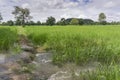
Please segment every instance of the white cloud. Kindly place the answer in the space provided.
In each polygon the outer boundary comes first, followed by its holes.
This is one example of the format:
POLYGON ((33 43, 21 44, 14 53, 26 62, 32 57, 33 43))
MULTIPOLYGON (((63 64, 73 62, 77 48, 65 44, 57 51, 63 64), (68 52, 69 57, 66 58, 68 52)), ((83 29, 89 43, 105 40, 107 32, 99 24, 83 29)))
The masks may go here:
POLYGON ((23 9, 24 8, 27 8, 31 6, 27 3, 26 3, 22 4, 23 9))
POLYGON ((46 17, 52 16, 56 18, 58 20, 63 17, 67 18, 71 17, 86 18, 90 18, 96 20, 98 20, 98 14, 102 12, 104 12, 107 16, 107 20, 109 21, 114 20, 118 21, 120 20, 118 16, 120 16, 119 9, 120 1, 118 0, 90 0, 86 3, 87 2, 82 2, 85 0, 76 0, 76 2, 74 2, 75 0, 71 1, 73 0, 0 0, 0 9, 2 14, 4 18, 4 20, 14 19, 13 18, 15 17, 11 15, 12 10, 14 9, 13 6, 17 5, 25 8, 29 8, 31 12, 31 14, 34 18, 32 19, 36 21, 39 20, 44 21, 48 18, 46 17))
POLYGON ((116 4, 112 1, 109 2, 104 5, 105 8, 110 8, 116 6, 116 4))

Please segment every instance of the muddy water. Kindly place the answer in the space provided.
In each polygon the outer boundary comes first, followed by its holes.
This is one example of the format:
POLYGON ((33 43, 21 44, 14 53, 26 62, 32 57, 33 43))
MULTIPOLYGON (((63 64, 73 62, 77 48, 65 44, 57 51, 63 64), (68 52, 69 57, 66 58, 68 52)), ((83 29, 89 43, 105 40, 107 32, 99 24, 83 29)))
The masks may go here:
POLYGON ((10 77, 10 76, 12 73, 12 71, 10 69, 13 67, 18 66, 17 61, 18 61, 25 57, 25 54, 30 54, 27 52, 22 52, 19 54, 7 54, 3 53, 5 54, 0 54, 0 80, 11 80, 10 77), (24 55, 23 56, 23 54, 24 54, 24 55))
POLYGON ((66 64, 62 67, 58 67, 58 66, 52 64, 52 53, 37 53, 36 56, 34 63, 36 64, 36 70, 37 74, 40 78, 44 80, 44 79, 51 80, 73 80, 73 73, 75 76, 79 76, 79 73, 82 71, 94 70, 97 66, 97 63, 89 64, 85 66, 79 67, 81 66, 78 66, 73 63, 74 64, 70 63, 66 64))
POLYGON ((4 65, 6 62, 6 55, 2 54, 0 54, 0 80, 9 80, 8 75, 9 71, 8 71, 7 67, 4 66, 4 65))
POLYGON ((0 54, 0 75, 3 75, 1 74, 7 71, 7 69, 2 65, 5 64, 6 60, 6 56, 2 54, 0 54))
MULTIPOLYGON (((37 53, 35 57, 34 61, 32 61, 33 65, 35 66, 35 70, 33 71, 34 73, 34 80, 73 80, 73 73, 75 76, 79 76, 79 74, 81 71, 94 70, 96 68, 97 64, 95 63, 89 64, 85 66, 83 66, 81 67, 71 63, 66 64, 62 67, 58 67, 58 66, 52 64, 52 53, 47 53, 47 52, 45 53, 37 53)), ((5 79, 3 78, 7 78, 9 73, 10 73, 8 69, 5 66, 4 68, 4 64, 6 64, 12 62, 14 63, 15 62, 28 55, 29 54, 31 53, 25 52, 20 53, 22 54, 11 55, 7 55, 1 54, 0 57, 0 80, 8 80, 10 79, 5 79)))

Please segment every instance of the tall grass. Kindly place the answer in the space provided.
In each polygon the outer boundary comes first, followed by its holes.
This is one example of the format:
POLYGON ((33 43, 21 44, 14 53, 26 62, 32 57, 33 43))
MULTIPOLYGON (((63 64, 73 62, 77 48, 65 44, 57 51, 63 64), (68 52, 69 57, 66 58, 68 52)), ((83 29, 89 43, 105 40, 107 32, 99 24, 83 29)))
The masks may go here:
POLYGON ((120 73, 120 66, 116 65, 114 66, 102 66, 96 69, 97 70, 89 71, 89 70, 85 72, 81 72, 79 78, 79 80, 120 80, 120 75, 119 77, 120 73))
POLYGON ((106 40, 99 38, 96 37, 98 36, 94 36, 86 37, 80 34, 65 35, 61 35, 57 34, 56 36, 50 37, 47 43, 54 52, 53 62, 56 64, 59 64, 69 62, 76 62, 74 63, 79 64, 86 63, 92 61, 97 61, 102 63, 106 63, 109 64, 114 61, 117 62, 119 61, 120 56, 119 54, 114 52, 111 47, 108 47, 108 45, 111 45, 107 43, 106 40))
POLYGON ((28 27, 26 28, 29 39, 33 42, 38 45, 43 45, 41 46, 47 45, 49 49, 53 51, 54 55, 53 57, 53 61, 55 64, 59 64, 67 62, 74 62, 81 65, 81 64, 86 63, 90 61, 97 61, 102 63, 109 64, 112 62, 119 62, 120 56, 120 44, 119 46, 120 40, 119 42, 120 36, 120 27, 118 26, 105 26, 107 27, 101 26, 70 26, 62 27, 58 26, 54 27, 49 27, 49 26, 47 27, 28 27))
POLYGON ((13 48, 14 44, 15 42, 16 44, 17 38, 17 30, 16 32, 14 27, 14 29, 6 27, 7 28, 0 27, 0 51, 6 51, 12 48, 13 48))
POLYGON ((28 35, 28 38, 36 45, 43 45, 47 40, 47 34, 45 33, 38 34, 36 33, 32 33, 28 35), (33 37, 33 35, 34 35, 34 36, 33 37))

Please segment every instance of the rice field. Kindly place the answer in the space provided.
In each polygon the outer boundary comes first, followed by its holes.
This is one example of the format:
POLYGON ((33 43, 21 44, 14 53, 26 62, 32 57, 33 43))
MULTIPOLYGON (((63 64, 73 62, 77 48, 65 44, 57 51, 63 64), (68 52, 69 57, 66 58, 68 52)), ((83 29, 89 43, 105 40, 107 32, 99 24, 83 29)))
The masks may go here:
POLYGON ((64 26, 66 27, 60 26, 56 26, 52 27, 48 26, 41 27, 37 26, 39 27, 27 27, 25 28, 27 33, 26 33, 28 37, 34 44, 38 46, 42 46, 46 48, 47 50, 51 50, 54 54, 53 61, 53 63, 58 64, 63 64, 67 62, 73 62, 79 65, 89 63, 87 62, 93 61, 97 61, 104 64, 110 64, 113 62, 114 62, 118 63, 120 59, 120 44, 119 46, 120 40, 120 26, 64 26))
POLYGON ((103 66, 99 66, 99 68, 91 72, 91 71, 80 73, 79 79, 82 80, 118 80, 120 79, 119 74, 120 76, 120 69, 119 65, 120 59, 120 26, 118 25, 112 25, 100 26, 96 25, 98 26, 32 26, 23 28, 17 27, 0 27, 0 51, 7 50, 11 49, 12 47, 14 49, 19 37, 17 36, 20 34, 26 35, 31 42, 36 46, 44 47, 44 49, 45 49, 52 52, 53 54, 53 63, 56 65, 63 65, 63 67, 65 63, 74 63, 81 66, 82 65, 84 65, 90 62, 98 62, 103 66))
POLYGON ((15 42, 16 44, 18 39, 17 30, 15 28, 5 27, 0 27, 0 51, 6 51, 12 49, 13 49, 13 46, 15 48, 14 44, 15 46, 15 42))

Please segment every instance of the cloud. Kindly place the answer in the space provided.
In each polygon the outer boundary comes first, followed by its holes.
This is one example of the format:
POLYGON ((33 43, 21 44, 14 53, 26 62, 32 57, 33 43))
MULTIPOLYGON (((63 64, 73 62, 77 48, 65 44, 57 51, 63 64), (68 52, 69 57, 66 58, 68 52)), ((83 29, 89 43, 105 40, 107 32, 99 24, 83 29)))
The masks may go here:
POLYGON ((116 4, 112 1, 109 2, 104 5, 105 8, 110 8, 116 6, 116 4))
POLYGON ((97 21, 98 19, 98 17, 99 13, 104 12, 107 16, 107 20, 110 21, 114 20, 116 21, 120 21, 119 16, 120 16, 119 9, 120 1, 118 0, 113 0, 115 1, 111 0, 0 0, 0 12, 2 13, 4 20, 5 21, 10 19, 14 19, 14 17, 11 13, 13 10, 14 9, 13 6, 20 6, 24 8, 29 8, 31 12, 31 14, 34 18, 33 19, 34 21, 41 20, 39 21, 44 21, 48 18, 46 17, 52 16, 56 18, 58 20, 63 17, 67 18, 71 17, 86 18, 90 18, 97 21))

